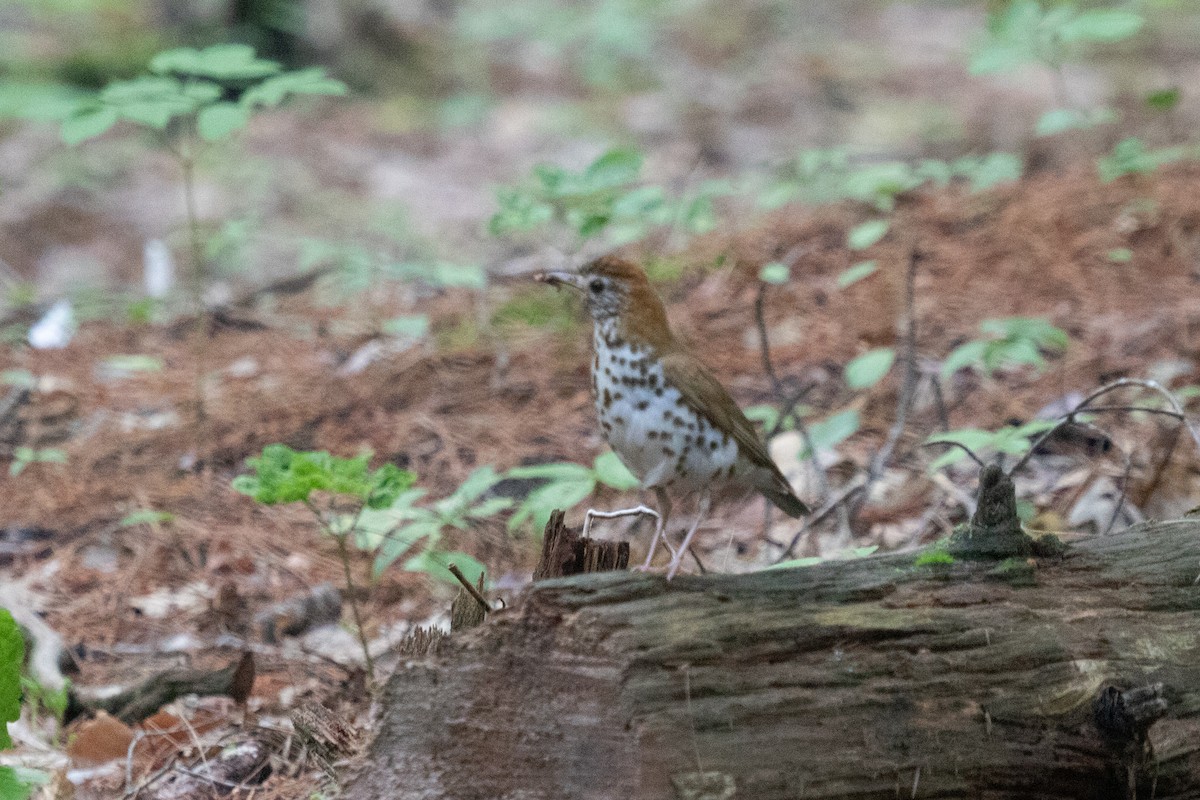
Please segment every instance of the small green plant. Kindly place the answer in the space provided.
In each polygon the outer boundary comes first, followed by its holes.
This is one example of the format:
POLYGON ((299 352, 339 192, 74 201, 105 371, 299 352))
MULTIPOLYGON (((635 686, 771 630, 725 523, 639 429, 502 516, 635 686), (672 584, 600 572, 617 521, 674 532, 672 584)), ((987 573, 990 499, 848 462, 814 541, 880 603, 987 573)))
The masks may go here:
POLYGON ((255 111, 280 105, 286 98, 297 95, 341 95, 347 91, 344 84, 327 76, 322 67, 285 72, 278 63, 257 57, 252 47, 227 43, 202 49, 184 48, 165 51, 154 56, 149 63, 149 75, 110 83, 97 95, 80 101, 62 123, 62 139, 72 146, 101 135, 123 121, 157 132, 163 147, 174 156, 182 171, 187 215, 193 253, 193 287, 198 300, 204 250, 196 209, 194 181, 197 160, 208 145, 227 139, 247 125, 255 111))
POLYGON ((21 687, 24 700, 30 711, 31 718, 35 723, 42 713, 48 713, 56 722, 60 729, 68 706, 70 694, 70 682, 66 682, 58 689, 50 689, 28 675, 22 674, 20 678, 21 687))
POLYGON ((844 376, 848 387, 854 390, 866 390, 871 388, 881 381, 888 373, 895 362, 896 354, 894 348, 876 348, 857 357, 847 364, 844 371, 844 376))
POLYGON ((641 183, 643 155, 637 150, 617 148, 606 152, 578 173, 555 165, 543 164, 534 168, 531 178, 516 186, 502 187, 497 190, 498 209, 489 222, 489 231, 496 236, 527 233, 552 225, 565 229, 581 242, 604 234, 610 244, 623 244, 643 238, 656 228, 675 225, 689 233, 706 233, 716 227, 714 200, 733 191, 725 181, 705 181, 685 198, 671 197, 663 187, 641 183))
POLYGON ((942 366, 942 377, 948 378, 960 369, 973 368, 989 378, 998 370, 1027 365, 1039 371, 1047 364, 1043 352, 1061 352, 1068 346, 1069 338, 1065 332, 1042 318, 1012 317, 1008 318, 984 320, 979 327, 985 338, 969 341, 957 347, 947 356, 942 366))
POLYGON ((326 452, 296 451, 282 444, 266 446, 260 456, 246 461, 253 473, 234 478, 233 489, 265 505, 301 502, 308 508, 321 530, 335 540, 343 568, 348 596, 368 672, 373 680, 374 670, 355 590, 350 560, 349 543, 355 540, 362 515, 367 511, 388 508, 415 482, 416 475, 388 463, 374 470, 369 467, 370 455, 365 453, 354 458, 337 458, 326 452), (319 507, 313 493, 321 493, 328 500, 319 507))
POLYGON ((1115 121, 1116 114, 1108 109, 1084 110, 1075 107, 1066 89, 1063 66, 1086 55, 1097 47, 1122 42, 1136 35, 1144 27, 1145 19, 1135 6, 1119 8, 1083 8, 1073 1, 1044 3, 1037 0, 1016 0, 998 6, 989 17, 986 30, 970 60, 970 72, 977 75, 1008 72, 1034 63, 1048 70, 1053 78, 1059 108, 1048 111, 1037 124, 1038 135, 1050 135, 1076 128, 1084 128, 1115 121))
POLYGON ((932 435, 925 440, 925 444, 936 444, 957 445, 934 460, 929 466, 929 471, 933 472, 951 465, 967 457, 966 448, 981 458, 990 453, 1021 456, 1028 452, 1038 436, 1057 425, 1054 420, 1034 420, 1020 425, 1006 426, 995 431, 973 428, 958 429, 932 435))
MULTIPOLYGON (((966 180, 972 192, 983 191, 996 185, 1018 179, 1022 172, 1022 163, 1015 155, 999 152, 980 157, 968 156, 949 162, 928 159, 914 166, 904 162, 890 162, 854 165, 846 149, 816 149, 802 151, 782 166, 757 196, 758 206, 770 210, 795 201, 816 204, 852 200, 868 204, 882 212, 891 212, 898 197, 927 183, 942 187, 957 179, 966 180)), ((855 230, 850 237, 852 248, 863 249, 881 238, 887 231, 887 220, 874 220, 855 230)))
POLYGON ((633 490, 640 483, 613 451, 606 451, 595 458, 592 467, 570 462, 559 462, 514 468, 505 473, 505 478, 545 480, 544 484, 535 489, 521 502, 508 522, 509 529, 514 531, 528 524, 539 534, 544 529, 552 511, 556 509, 570 509, 588 497, 601 485, 620 491, 633 490))
POLYGON ((936 566, 952 565, 957 560, 949 553, 949 539, 943 539, 936 542, 921 552, 914 561, 915 567, 936 566))
POLYGON ((355 531, 357 544, 361 549, 376 553, 373 572, 377 576, 405 554, 413 553, 403 564, 405 571, 423 572, 449 583, 457 582, 447 568, 449 563, 456 563, 474 584, 484 569, 483 565, 465 553, 444 551, 438 546, 446 528, 468 529, 472 523, 489 518, 511 507, 512 501, 507 497, 484 497, 501 478, 491 466, 482 466, 473 471, 452 494, 427 506, 416 505, 426 494, 425 489, 411 488, 401 492, 387 507, 366 509, 359 519, 355 531))
POLYGON ((59 464, 67 463, 68 457, 65 451, 55 448, 33 448, 26 446, 19 446, 12 449, 12 461, 9 467, 10 476, 15 477, 19 475, 29 466, 36 463, 59 464))
MULTIPOLYGON (((9 748, 13 745, 8 732, 8 723, 16 722, 20 718, 21 688, 21 676, 25 655, 24 637, 8 609, 0 608, 0 750, 9 748)), ((29 776, 10 766, 0 766, 0 800, 26 800, 32 793, 35 787, 29 776)))
POLYGON ((1177 146, 1149 149, 1139 137, 1128 137, 1117 143, 1109 154, 1097 159, 1097 168, 1100 178, 1106 183, 1127 175, 1147 174, 1166 164, 1186 158, 1189 154, 1189 149, 1183 146, 1177 146))

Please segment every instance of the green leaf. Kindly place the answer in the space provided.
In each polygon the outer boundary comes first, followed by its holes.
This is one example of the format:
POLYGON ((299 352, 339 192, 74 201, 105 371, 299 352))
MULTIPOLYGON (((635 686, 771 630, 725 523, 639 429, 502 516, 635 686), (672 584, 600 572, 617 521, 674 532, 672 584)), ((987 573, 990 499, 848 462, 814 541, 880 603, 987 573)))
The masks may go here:
POLYGON ((943 363, 941 372, 944 379, 949 377, 959 370, 968 367, 982 364, 984 355, 988 346, 988 342, 981 340, 973 340, 956 347, 947 357, 943 363))
POLYGON ((290 95, 312 95, 337 96, 346 94, 349 88, 341 81, 328 77, 323 68, 317 67, 284 73, 271 77, 250 88, 242 95, 240 102, 248 108, 260 106, 272 107, 277 106, 290 95))
POLYGON ((197 120, 197 129, 201 137, 207 141, 218 141, 241 129, 249 122, 250 110, 239 104, 228 102, 223 102, 200 109, 197 120))
POLYGON ((154 372, 160 372, 163 368, 163 363, 160 358, 142 354, 117 354, 103 360, 102 364, 105 369, 113 373, 154 372))
POLYGON ((405 571, 426 573, 444 582, 454 585, 459 585, 458 581, 448 569, 448 564, 455 564, 473 586, 478 583, 479 576, 487 572, 483 564, 473 557, 460 551, 442 551, 431 548, 427 549, 407 560, 404 565, 405 571))
POLYGON ((28 370, 22 369, 7 369, 0 372, 0 383, 9 386, 24 388, 34 388, 38 382, 37 378, 33 373, 28 370))
POLYGON ((379 545, 373 567, 373 576, 378 577, 398 559, 423 540, 428 540, 432 543, 439 539, 442 526, 441 521, 434 519, 422 519, 404 526, 386 536, 379 545))
POLYGON ((861 223, 850 230, 847 237, 848 246, 854 250, 861 250, 871 247, 886 235, 890 226, 890 221, 883 219, 878 219, 861 223))
POLYGON ((1165 111, 1169 111, 1176 107, 1181 99, 1182 93, 1178 86, 1165 89, 1159 90, 1150 93, 1146 95, 1145 100, 1146 106, 1154 110, 1165 111))
POLYGON ((837 282, 839 288, 845 288, 868 277, 877 271, 878 267, 877 262, 873 260, 870 260, 857 263, 838 275, 837 282))
POLYGON ((596 457, 593 467, 596 477, 603 484, 620 491, 625 491, 637 488, 640 484, 639 479, 627 468, 614 451, 608 450, 596 457))
POLYGON ((1110 109, 1100 108, 1086 112, 1070 109, 1055 109, 1044 113, 1037 123, 1035 129, 1035 133, 1040 136, 1049 136, 1075 129, 1085 129, 1116 121, 1118 116, 1110 109))
POLYGON ((1066 21, 1058 29, 1058 34, 1063 41, 1069 43, 1085 42, 1090 43, 1115 43, 1131 37, 1140 31, 1146 21, 1140 13, 1116 9, 1089 9, 1079 13, 1072 19, 1066 21))
MULTIPOLYGON (((835 449, 838 445, 858 431, 860 426, 860 418, 857 410, 850 409, 832 415, 809 426, 809 433, 813 446, 818 452, 835 449)), ((806 458, 811 455, 806 451, 801 457, 806 458)))
POLYGON ((159 511, 151 509, 139 509, 139 510, 129 513, 118 522, 118 526, 122 528, 128 527, 132 527, 145 524, 148 525, 168 523, 174 520, 175 516, 168 512, 159 511))
POLYGON ((18 721, 20 715, 20 675, 24 663, 25 647, 23 635, 8 609, 0 608, 0 749, 10 748, 12 744, 6 724, 18 721))
POLYGON ((242 80, 262 78, 279 73, 280 65, 272 61, 257 58, 254 49, 246 45, 236 44, 219 44, 200 50, 193 48, 179 48, 157 54, 150 62, 150 71, 159 74, 174 74, 223 80, 242 80))
POLYGON ((871 388, 886 376, 895 361, 895 350, 891 348, 878 348, 867 352, 848 363, 844 373, 847 384, 851 389, 860 390, 871 388))
POLYGON ((799 568, 814 566, 824 562, 826 560, 819 556, 806 557, 787 560, 774 564, 765 568, 765 570, 771 570, 799 568))
POLYGON ((512 498, 502 497, 489 498, 471 508, 465 513, 469 516, 476 519, 484 519, 511 508, 514 504, 512 498))
POLYGON ((73 114, 62 122, 60 130, 61 137, 66 144, 75 145, 105 133, 118 121, 118 115, 115 109, 108 107, 101 107, 80 111, 73 114))
POLYGON ((476 265, 463 265, 446 262, 437 262, 433 268, 433 278, 438 285, 445 287, 464 287, 476 289, 485 289, 487 284, 487 275, 483 268, 476 265))
POLYGON ((779 285, 786 283, 789 277, 789 269, 787 265, 776 261, 764 265, 761 269, 759 275, 760 280, 768 284, 779 285))
POLYGON ((592 473, 587 467, 573 462, 554 462, 548 463, 512 468, 505 473, 505 477, 519 479, 540 478, 557 481, 585 481, 591 479, 592 473))
POLYGON ((429 319, 427 315, 407 315, 385 320, 381 326, 383 334, 404 339, 419 339, 427 335, 429 328, 429 319))
POLYGON ((501 476, 497 474, 494 468, 488 464, 475 469, 460 485, 450 497, 464 506, 474 502, 501 480, 501 476))
POLYGON ((44 773, 20 768, 5 766, 0 766, 0 800, 26 800, 31 797, 37 785, 46 783, 48 778, 44 773))
POLYGON ((590 164, 583 174, 589 191, 594 191, 603 188, 620 186, 636 180, 642 167, 643 157, 639 151, 631 149, 615 148, 603 154, 590 164))

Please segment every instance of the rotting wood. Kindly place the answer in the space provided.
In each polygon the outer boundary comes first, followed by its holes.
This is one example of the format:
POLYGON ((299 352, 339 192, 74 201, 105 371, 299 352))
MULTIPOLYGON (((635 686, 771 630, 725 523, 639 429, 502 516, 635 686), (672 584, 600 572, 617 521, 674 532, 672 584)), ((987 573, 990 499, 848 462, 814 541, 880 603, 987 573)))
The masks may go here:
POLYGON ((577 529, 569 528, 565 525, 565 515, 561 510, 552 512, 544 530, 542 554, 534 574, 534 580, 598 572, 627 569, 629 560, 629 543, 625 541, 615 542, 582 537, 577 529))
POLYGON ((191 694, 203 696, 227 695, 240 704, 244 703, 250 693, 254 681, 255 667, 252 653, 247 652, 220 670, 206 670, 178 668, 156 674, 139 684, 110 697, 89 698, 73 694, 72 699, 76 704, 70 716, 103 710, 127 724, 133 724, 149 717, 164 705, 180 697, 191 694))
POLYGON ((615 572, 539 582, 508 612, 493 614, 489 624, 445 641, 437 657, 403 666, 389 683, 372 756, 347 792, 347 800, 374 798, 585 798, 589 800, 731 796, 741 799, 940 797, 1011 799, 1195 798, 1200 792, 1200 522, 1145 524, 1116 535, 1080 539, 1040 560, 997 545, 1003 540, 1024 554, 1024 533, 998 518, 1006 500, 981 503, 978 523, 964 531, 976 552, 949 565, 918 566, 912 553, 741 575, 661 577, 615 572))

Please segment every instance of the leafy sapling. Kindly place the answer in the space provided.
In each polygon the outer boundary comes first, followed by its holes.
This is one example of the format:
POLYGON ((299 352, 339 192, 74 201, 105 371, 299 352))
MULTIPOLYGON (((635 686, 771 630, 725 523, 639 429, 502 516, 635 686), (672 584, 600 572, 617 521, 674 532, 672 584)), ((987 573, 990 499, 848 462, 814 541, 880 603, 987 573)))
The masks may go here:
POLYGON ((985 337, 967 342, 955 348, 942 363, 942 376, 948 378, 961 369, 974 368, 988 378, 999 370, 1026 366, 1040 372, 1046 365, 1045 352, 1059 353, 1065 349, 1070 341, 1068 335, 1045 319, 1037 318, 1011 317, 1010 318, 984 320, 978 327, 985 337))
POLYGON ((445 582, 455 581, 447 566, 453 563, 469 575, 468 581, 476 581, 484 571, 483 565, 466 553, 443 550, 438 546, 446 528, 466 530, 474 523, 492 517, 509 508, 513 502, 508 498, 485 496, 501 478, 492 467, 485 465, 474 470, 452 494, 427 506, 416 504, 427 494, 424 489, 410 488, 400 493, 387 506, 367 508, 361 515, 356 528, 357 544, 361 549, 376 552, 373 573, 377 576, 403 556, 408 555, 403 567, 406 571, 426 573, 445 582))
POLYGON ((363 513, 388 508, 416 481, 416 475, 388 463, 374 470, 369 468, 370 454, 365 453, 354 458, 337 458, 326 452, 299 452, 281 444, 266 446, 260 456, 247 461, 252 473, 234 478, 233 488, 265 505, 300 502, 308 508, 321 530, 335 540, 343 568, 347 591, 368 674, 374 681, 374 668, 358 603, 350 562, 349 543, 355 541, 363 513), (326 495, 329 501, 319 506, 314 492, 326 495), (339 501, 347 506, 337 508, 339 501))

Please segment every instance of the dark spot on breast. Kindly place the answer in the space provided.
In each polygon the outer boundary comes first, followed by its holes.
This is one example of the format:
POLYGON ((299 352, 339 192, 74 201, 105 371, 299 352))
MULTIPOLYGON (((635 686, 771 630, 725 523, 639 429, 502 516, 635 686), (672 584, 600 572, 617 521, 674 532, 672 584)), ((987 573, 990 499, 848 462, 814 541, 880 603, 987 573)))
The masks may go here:
POLYGON ((687 424, 683 418, 678 416, 674 416, 672 423, 675 427, 685 428, 687 424))
POLYGON ((676 400, 676 405, 681 407, 686 405, 686 401, 681 394, 676 400))
POLYGON ((616 425, 623 426, 627 423, 626 419, 622 416, 617 416, 613 418, 613 423, 616 425))
POLYGON ((610 407, 613 399, 611 394, 609 390, 605 387, 603 394, 602 403, 604 408, 610 407))
POLYGON ((643 411, 648 409, 649 405, 649 401, 644 400, 638 402, 635 406, 637 410, 643 411))
POLYGON ((606 420, 602 420, 601 425, 606 434, 612 432, 612 424, 606 420))
POLYGON ((659 387, 655 388, 654 392, 657 397, 662 397, 664 393, 664 391, 662 387, 659 387))
POLYGON ((593 367, 593 372, 598 371, 600 367, 599 364, 599 355, 597 352, 594 356, 593 367))
MULTIPOLYGON (((659 379, 657 374, 651 374, 647 376, 648 385, 651 387, 656 387, 659 379)), ((661 389, 659 389, 658 392, 661 397, 661 389)))
POLYGON ((624 399, 624 394, 620 392, 613 393, 613 401, 619 401, 624 399))
POLYGON ((663 417, 664 421, 670 421, 673 415, 673 413, 669 410, 663 411, 663 417))
POLYGON ((708 446, 711 451, 716 451, 718 448, 718 442, 715 440, 711 440, 708 442, 708 446))
POLYGON ((696 431, 697 427, 698 426, 694 423, 688 423, 687 428, 690 431, 696 431))
POLYGON ((608 378, 612 379, 615 377, 610 367, 606 365, 604 369, 604 373, 608 378))
POLYGON ((676 456, 676 452, 672 448, 663 446, 662 450, 662 454, 668 458, 672 458, 676 456))
POLYGON ((650 440, 656 440, 659 436, 659 432, 652 430, 647 433, 647 438, 650 440))

